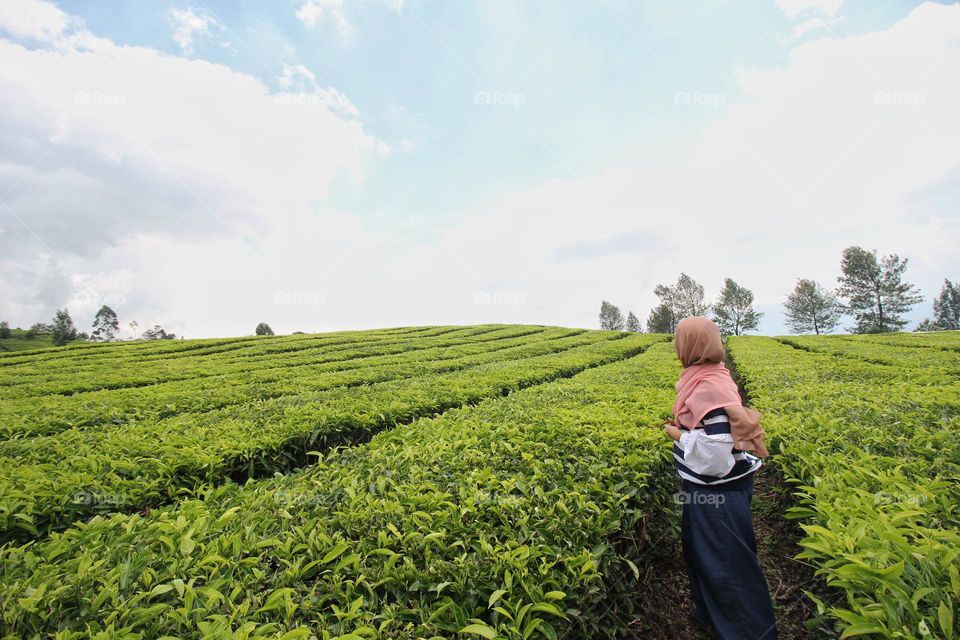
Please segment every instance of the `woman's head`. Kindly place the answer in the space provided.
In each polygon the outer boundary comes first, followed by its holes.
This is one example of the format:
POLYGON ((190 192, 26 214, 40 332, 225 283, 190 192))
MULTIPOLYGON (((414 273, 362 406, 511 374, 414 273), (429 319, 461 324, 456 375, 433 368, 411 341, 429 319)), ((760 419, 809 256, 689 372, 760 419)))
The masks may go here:
POLYGON ((719 329, 715 323, 707 318, 696 316, 692 316, 681 320, 676 329, 674 341, 677 354, 681 363, 685 368, 692 365, 710 363, 723 363, 725 354, 719 329))

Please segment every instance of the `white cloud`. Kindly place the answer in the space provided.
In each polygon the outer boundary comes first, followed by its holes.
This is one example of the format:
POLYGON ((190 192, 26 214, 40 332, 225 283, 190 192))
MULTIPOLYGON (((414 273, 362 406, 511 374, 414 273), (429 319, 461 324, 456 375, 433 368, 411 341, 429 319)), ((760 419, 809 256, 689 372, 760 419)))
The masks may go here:
MULTIPOLYGON (((345 12, 343 0, 305 0, 298 8, 295 15, 299 21, 312 30, 326 22, 331 24, 337 32, 343 44, 349 44, 354 37, 355 29, 345 12)), ((395 13, 402 13, 405 5, 405 0, 373 0, 377 4, 382 4, 395 13)))
POLYGON ((308 28, 315 28, 325 20, 329 20, 336 29, 342 41, 349 42, 353 35, 353 27, 344 13, 342 0, 306 0, 298 9, 296 13, 297 18, 308 28))
POLYGON ((316 89, 316 77, 309 69, 302 65, 289 65, 283 64, 282 73, 278 79, 278 83, 282 88, 287 89, 308 85, 310 90, 316 89))
POLYGON ((314 28, 319 24, 325 10, 319 3, 311 0, 308 0, 300 6, 296 12, 296 16, 303 24, 309 28, 314 28))
POLYGON ((837 19, 829 20, 818 17, 805 20, 794 27, 791 36, 791 40, 799 39, 808 34, 817 31, 825 29, 839 21, 837 19))
POLYGON ((382 143, 366 133, 351 102, 335 88, 319 88, 305 68, 295 73, 311 82, 276 93, 255 78, 220 65, 166 55, 150 48, 121 46, 83 31, 60 35, 50 48, 31 48, 0 37, 0 151, 0 270, 15 276, 0 283, 1 315, 26 325, 51 314, 54 307, 72 303, 78 315, 92 315, 91 290, 105 296, 123 295, 127 303, 117 310, 149 324, 158 316, 195 327, 204 324, 182 304, 222 298, 217 291, 261 307, 269 292, 294 287, 309 272, 306 264, 289 265, 292 246, 306 259, 344 258, 329 242, 356 226, 348 217, 317 208, 339 176, 362 182, 369 166, 383 151, 382 143), (262 295, 252 295, 249 286, 266 282, 262 295))
POLYGON ((63 33, 68 25, 68 16, 53 4, 39 0, 4 0, 0 5, 0 31, 5 31, 18 38, 25 38, 43 41, 52 41, 63 33))
MULTIPOLYGON (((271 94, 261 82, 223 67, 94 39, 83 50, 37 51, 0 41, 0 99, 8 107, 0 113, 0 185, 17 184, 3 199, 51 249, 47 249, 1 206, 0 269, 13 276, 0 281, 0 315, 28 325, 68 301, 78 322, 87 326, 96 308, 78 306, 98 296, 124 295, 120 321, 160 322, 187 336, 249 334, 260 320, 281 332, 412 324, 497 321, 594 326, 602 297, 645 317, 654 302, 652 288, 686 270, 716 294, 726 275, 755 290, 759 305, 779 304, 798 276, 834 285, 842 248, 852 243, 910 257, 908 277, 932 295, 960 265, 955 247, 960 225, 955 209, 960 143, 954 115, 960 110, 960 42, 960 6, 927 4, 886 30, 842 39, 826 37, 798 45, 779 68, 744 71, 739 77, 744 97, 728 100, 710 125, 688 146, 675 145, 676 162, 649 157, 588 176, 555 178, 466 209, 439 222, 387 212, 371 222, 332 209, 325 201, 338 175, 364 181, 383 144, 365 133, 354 106, 336 89, 317 87, 309 70, 292 65, 280 71, 281 94, 271 94)), ((429 172, 417 184, 430 189, 429 172)))
POLYGON ((222 25, 214 16, 206 12, 197 12, 188 7, 183 9, 173 8, 169 11, 169 17, 173 25, 173 32, 172 36, 174 40, 185 54, 192 54, 194 39, 198 36, 210 36, 216 31, 222 31, 222 25))
MULTIPOLYGON (((960 219, 945 201, 931 207, 917 207, 917 197, 960 169, 960 135, 954 117, 960 106, 960 87, 950 79, 960 76, 960 6, 927 4, 888 30, 839 40, 826 38, 796 47, 782 68, 742 73, 740 80, 747 96, 732 102, 676 165, 648 162, 578 179, 551 180, 465 212, 462 222, 437 233, 440 247, 403 258, 415 262, 422 273, 441 261, 447 281, 432 284, 440 290, 473 289, 520 291, 531 303, 515 312, 515 318, 593 326, 601 297, 646 313, 654 303, 654 284, 673 281, 681 270, 703 281, 712 296, 728 275, 756 291, 759 304, 779 304, 798 277, 813 277, 833 287, 842 249, 852 243, 910 257, 909 278, 935 294, 943 278, 960 267, 954 244, 960 233, 960 219)), ((482 309, 488 315, 470 316, 470 304, 461 305, 463 316, 480 319, 509 318, 501 308, 482 309)))
POLYGON ((288 65, 284 64, 281 75, 277 78, 277 84, 283 91, 275 96, 275 100, 279 103, 293 103, 308 104, 320 107, 349 119, 359 118, 359 113, 347 97, 336 89, 332 87, 325 89, 318 86, 315 75, 309 69, 302 65, 288 65))
POLYGON ((821 14, 827 17, 831 17, 837 14, 843 3, 843 0, 777 0, 777 5, 789 19, 805 14, 821 14))
POLYGON ((795 25, 790 36, 786 38, 787 42, 798 40, 811 33, 829 28, 839 22, 841 18, 837 14, 843 4, 843 0, 777 0, 778 5, 787 17, 791 19, 799 17, 804 19, 795 25))

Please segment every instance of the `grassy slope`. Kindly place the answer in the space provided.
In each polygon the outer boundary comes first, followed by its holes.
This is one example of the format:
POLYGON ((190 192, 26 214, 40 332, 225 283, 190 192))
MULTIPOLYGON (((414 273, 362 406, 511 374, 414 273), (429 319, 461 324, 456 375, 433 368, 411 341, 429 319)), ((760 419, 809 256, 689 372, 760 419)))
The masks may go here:
POLYGON ((52 347, 51 335, 39 335, 31 339, 25 337, 26 331, 22 329, 11 329, 11 338, 0 339, 0 353, 52 347))

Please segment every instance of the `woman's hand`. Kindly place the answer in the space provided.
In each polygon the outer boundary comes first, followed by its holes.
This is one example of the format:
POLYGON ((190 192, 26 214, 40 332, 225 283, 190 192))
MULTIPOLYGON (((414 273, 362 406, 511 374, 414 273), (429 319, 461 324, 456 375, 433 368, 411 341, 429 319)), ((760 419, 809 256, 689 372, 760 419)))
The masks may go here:
POLYGON ((677 441, 680 439, 682 432, 677 426, 672 423, 667 422, 664 426, 664 432, 668 435, 674 440, 677 441))

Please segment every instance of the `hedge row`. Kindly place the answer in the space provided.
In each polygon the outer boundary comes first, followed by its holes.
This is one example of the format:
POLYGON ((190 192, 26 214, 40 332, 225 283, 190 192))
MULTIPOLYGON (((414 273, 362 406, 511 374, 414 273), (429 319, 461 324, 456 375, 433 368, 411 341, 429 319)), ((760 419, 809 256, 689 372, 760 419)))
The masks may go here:
POLYGON ((242 367, 223 365, 221 374, 155 384, 75 394, 67 396, 57 394, 0 401, 0 435, 8 439, 50 434, 70 428, 85 428, 101 424, 122 424, 132 421, 155 420, 189 412, 203 412, 227 406, 345 385, 382 381, 406 376, 404 366, 424 361, 449 359, 498 350, 520 345, 579 334, 580 330, 515 328, 464 336, 457 333, 398 341, 353 345, 349 348, 310 349, 281 357, 273 356, 248 360, 242 367), (362 370, 352 377, 338 374, 350 370, 362 370))
POLYGON ((960 554, 960 386, 948 375, 933 383, 928 372, 914 367, 884 365, 797 349, 769 338, 730 338, 730 354, 755 406, 763 412, 778 464, 795 484, 799 505, 790 513, 804 524, 800 558, 812 562, 836 595, 835 601, 817 604, 835 619, 843 637, 866 636, 877 638, 958 638, 960 582, 957 566, 960 554))
POLYGON ((804 349, 846 357, 855 358, 874 363, 921 369, 925 380, 933 377, 934 383, 939 383, 945 378, 960 379, 960 352, 937 349, 924 349, 913 346, 896 346, 889 344, 859 339, 852 340, 845 336, 792 336, 788 338, 779 338, 782 342, 804 349))
MULTIPOLYGON (((307 464, 308 453, 344 442, 353 442, 377 431, 427 415, 550 380, 631 355, 662 337, 591 331, 594 343, 577 346, 579 337, 530 344, 462 358, 410 364, 403 379, 361 386, 349 386, 289 396, 198 414, 186 414, 169 419, 62 431, 56 434, 0 443, 0 538, 36 536, 97 512, 134 509, 159 504, 231 477, 261 476, 307 464)), ((364 369, 330 375, 355 376, 364 369)))
MULTIPOLYGON (((469 637, 506 638, 609 637, 625 631, 637 576, 648 550, 643 522, 674 491, 675 483, 661 480, 669 473, 669 450, 657 425, 669 414, 678 367, 670 344, 661 343, 634 357, 561 380, 398 427, 361 446, 335 450, 304 472, 211 491, 204 499, 190 499, 145 515, 99 517, 40 543, 0 550, 0 608, 6 632, 22 638, 160 637, 175 638, 432 638, 469 637)), ((551 375, 543 370, 538 379, 631 355, 657 338, 637 336, 603 343, 574 361, 571 353, 557 355, 551 375)), ((516 373, 533 365, 521 362, 516 373)))
MULTIPOLYGON (((231 371, 241 371, 257 366, 257 361, 267 362, 279 353, 288 354, 293 351, 308 358, 338 350, 347 350, 363 345, 408 342, 416 337, 375 335, 368 338, 361 336, 335 336, 293 340, 279 339, 265 339, 259 344, 250 344, 237 351, 221 352, 213 354, 199 354, 189 351, 167 356, 161 360, 153 361, 137 358, 121 361, 106 357, 97 360, 96 364, 79 368, 56 369, 38 363, 28 368, 29 374, 20 370, 4 370, 0 376, 6 384, 2 387, 4 399, 52 394, 68 395, 104 389, 126 388, 217 375, 231 371)), ((436 332, 435 337, 457 332, 465 337, 495 331, 494 326, 436 332)), ((525 331, 537 331, 536 327, 525 331)))

